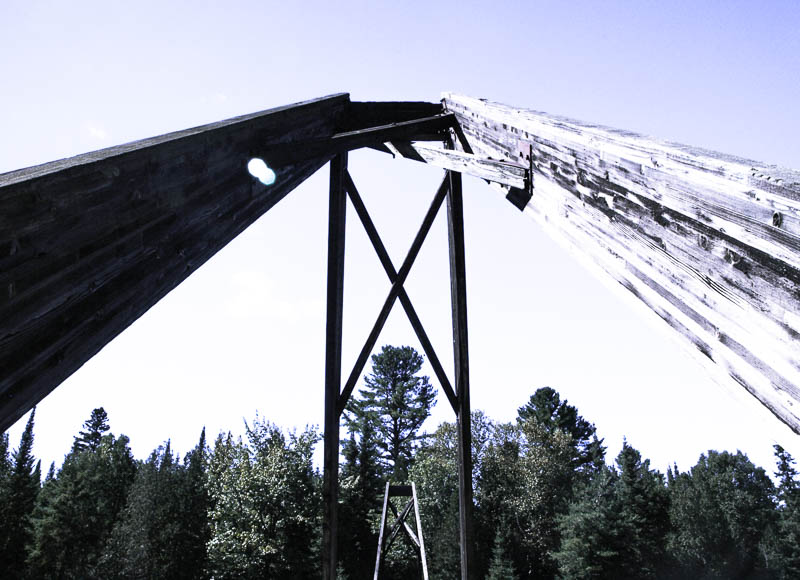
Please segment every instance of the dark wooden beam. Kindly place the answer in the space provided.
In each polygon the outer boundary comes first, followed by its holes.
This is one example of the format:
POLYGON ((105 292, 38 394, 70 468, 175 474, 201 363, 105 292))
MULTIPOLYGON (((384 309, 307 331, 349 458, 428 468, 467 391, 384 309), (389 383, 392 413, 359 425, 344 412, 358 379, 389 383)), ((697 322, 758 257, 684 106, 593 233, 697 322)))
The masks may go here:
POLYGON ((461 571, 461 580, 472 580, 474 576, 474 554, 472 520, 473 505, 472 492, 471 418, 470 405, 466 287, 463 207, 461 174, 448 171, 449 185, 447 199, 448 233, 450 264, 451 294, 456 393, 458 400, 457 423, 458 441, 459 513, 461 571))
POLYGON ((308 139, 265 148, 258 155, 270 165, 279 165, 290 159, 312 158, 323 152, 340 153, 366 147, 380 146, 390 140, 419 141, 442 141, 447 135, 447 130, 455 124, 455 117, 451 114, 441 114, 412 120, 339 133, 320 139, 308 139))
POLYGON ((347 116, 343 118, 343 124, 339 128, 340 132, 355 131, 361 129, 438 115, 444 112, 442 103, 416 102, 361 102, 355 101, 350 103, 347 116))
POLYGON ((338 509, 339 427, 340 412, 336 409, 339 402, 341 379, 341 357, 345 247, 346 197, 344 178, 347 168, 347 153, 334 157, 330 167, 330 185, 328 251, 325 384, 323 482, 323 580, 335 580, 337 572, 338 509))
POLYGON ((333 156, 321 150, 317 156, 273 166, 278 180, 266 187, 249 175, 245 165, 257 152, 275 144, 334 135, 348 104, 348 95, 336 95, 185 130, 0 175, 0 403, 0 432, 7 428, 160 299, 333 156))

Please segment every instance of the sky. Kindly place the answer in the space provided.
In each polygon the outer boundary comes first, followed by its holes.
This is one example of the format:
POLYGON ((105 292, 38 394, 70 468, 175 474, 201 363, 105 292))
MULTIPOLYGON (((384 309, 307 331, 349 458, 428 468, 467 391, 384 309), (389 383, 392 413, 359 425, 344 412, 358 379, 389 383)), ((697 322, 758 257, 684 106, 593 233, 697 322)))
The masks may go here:
MULTIPOLYGON (((353 100, 437 100, 449 90, 800 169, 800 34, 800 8, 795 1, 617 2, 415 2, 153 2, 48 2, 5 0, 0 4, 0 173, 234 116, 338 92, 349 92, 353 100)), ((257 415, 289 429, 321 424, 323 408, 326 244, 328 167, 310 178, 102 350, 37 406, 34 452, 45 464, 60 463, 93 407, 104 406, 114 433, 129 435, 134 456, 142 459, 168 438, 181 454, 193 448, 204 425, 210 437, 228 429, 238 434, 257 415)), ((464 177, 472 405, 494 419, 508 422, 538 387, 552 386, 596 426, 613 459, 625 439, 662 471, 674 462, 685 471, 708 449, 741 450, 771 473, 774 442, 800 457, 800 438, 741 392, 716 384, 659 321, 595 278, 482 181, 464 177)), ((395 263, 399 267, 442 175, 439 169, 371 151, 351 153, 350 170, 395 263)), ((348 215, 342 372, 347 376, 390 286, 351 208, 348 215)), ((407 283, 407 290, 452 381, 452 356, 446 235, 443 212, 438 218, 407 283)), ((418 344, 399 304, 392 314, 377 344, 418 344)), ((442 395, 426 428, 454 419, 442 395)), ((24 419, 10 429, 11 445, 17 446, 24 419)))

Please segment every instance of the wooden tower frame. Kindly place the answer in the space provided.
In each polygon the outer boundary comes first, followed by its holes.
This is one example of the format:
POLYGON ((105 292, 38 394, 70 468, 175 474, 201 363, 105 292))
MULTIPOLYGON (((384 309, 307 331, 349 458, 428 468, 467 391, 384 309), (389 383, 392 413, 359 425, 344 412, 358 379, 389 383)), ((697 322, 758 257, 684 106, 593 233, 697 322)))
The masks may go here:
POLYGON ((447 94, 441 103, 396 102, 358 103, 340 94, 239 117, 0 175, 0 431, 11 425, 190 274, 318 169, 330 162, 330 188, 325 383, 324 518, 324 578, 336 576, 339 418, 395 300, 402 304, 457 418, 459 437, 460 524, 462 579, 471 578, 471 474, 469 380, 461 173, 484 178, 626 297, 665 322, 722 384, 747 391, 798 434, 800 426, 800 172, 464 96, 447 94), (347 152, 366 147, 442 167, 447 172, 410 252, 398 271, 391 262, 347 170, 347 152), (346 199, 349 195, 393 287, 348 379, 342 389, 341 344, 346 199), (456 386, 451 386, 402 285, 436 212, 447 201, 456 386), (265 160, 278 176, 267 186, 248 174, 246 166, 253 157, 265 160))

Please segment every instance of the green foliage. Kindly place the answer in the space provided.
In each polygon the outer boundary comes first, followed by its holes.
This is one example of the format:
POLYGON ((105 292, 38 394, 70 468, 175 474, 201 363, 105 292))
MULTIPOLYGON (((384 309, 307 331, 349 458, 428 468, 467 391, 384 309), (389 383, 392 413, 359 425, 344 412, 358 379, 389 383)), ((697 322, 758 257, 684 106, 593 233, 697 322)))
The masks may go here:
POLYGON ((669 487, 672 530, 668 540, 668 547, 673 557, 679 564, 680 573, 683 577, 704 578, 729 578, 750 577, 763 573, 767 565, 764 555, 766 538, 775 519, 774 490, 773 484, 762 468, 755 467, 743 453, 708 451, 688 473, 678 473, 672 476, 669 487))
POLYGON ((577 408, 568 404, 567 400, 561 401, 560 396, 557 391, 549 387, 538 388, 526 404, 518 409, 518 423, 522 424, 534 420, 547 432, 559 430, 571 436, 574 450, 573 462, 577 471, 590 472, 603 466, 605 457, 605 449, 602 445, 603 441, 596 436, 596 428, 579 414, 577 408))
POLYGON ((374 422, 375 440, 383 472, 394 482, 405 482, 422 425, 435 403, 436 393, 427 376, 417 376, 424 361, 423 357, 410 346, 396 347, 385 345, 380 353, 372 356, 372 373, 365 377, 365 385, 360 393, 361 399, 348 404, 348 415, 362 418, 374 422))
POLYGON ((669 529, 667 492, 662 474, 649 469, 649 460, 642 461, 640 453, 625 442, 616 462, 617 468, 603 468, 577 495, 570 505, 567 513, 558 519, 562 540, 560 549, 554 555, 559 564, 560 573, 562 578, 655 578, 660 576, 665 566, 665 539, 669 529))
POLYGON ((33 431, 35 412, 35 407, 30 414, 21 438, 19 446, 8 459, 8 439, 6 435, 0 443, 0 497, 0 526, 0 578, 22 578, 24 574, 27 549, 31 539, 31 516, 40 487, 40 466, 36 462, 32 452, 34 438, 33 431))
POLYGON ((103 567, 111 578, 145 577, 150 579, 193 578, 204 578, 206 558, 205 544, 208 539, 207 511, 208 504, 204 470, 205 436, 203 431, 199 444, 187 457, 183 464, 172 454, 169 443, 153 452, 147 461, 139 467, 135 480, 129 492, 127 504, 113 530, 103 558, 103 567))
POLYGON ((84 430, 78 433, 80 434, 74 438, 73 451, 77 452, 82 451, 97 451, 105 434, 110 428, 108 424, 108 419, 106 411, 101 407, 93 410, 89 419, 83 423, 84 430))
POLYGON ((125 502, 136 472, 136 465, 128 446, 128 438, 123 435, 118 438, 106 433, 95 450, 75 448, 66 456, 62 468, 54 478, 47 480, 39 495, 34 512, 34 528, 32 548, 28 558, 30 569, 34 577, 83 578, 106 578, 110 571, 100 568, 100 558, 105 543, 125 502))
MULTIPOLYGON (((446 579, 458 577, 460 573, 459 522, 459 500, 457 446, 457 431, 455 423, 442 423, 433 434, 426 436, 423 444, 417 453, 409 477, 416 485, 430 577, 446 579)), ((481 462, 485 454, 492 424, 481 411, 474 411, 471 417, 472 437, 473 481, 477 483, 481 462)))
POLYGON ((384 482, 381 476, 374 419, 370 413, 352 413, 345 419, 351 436, 342 442, 342 452, 344 460, 340 473, 339 546, 339 556, 340 564, 347 577, 353 580, 372 578, 377 544, 376 522, 380 519, 384 482))
POLYGON ((800 483, 792 456, 779 445, 775 445, 775 455, 779 466, 774 476, 778 479, 777 497, 779 501, 777 523, 770 550, 770 566, 779 578, 783 579, 800 578, 800 483))
POLYGON ((252 428, 248 428, 248 444, 230 438, 218 438, 209 465, 209 489, 212 506, 210 510, 211 536, 208 546, 211 573, 214 578, 302 578, 316 576, 319 562, 319 496, 312 464, 313 447, 318 438, 316 431, 308 430, 299 435, 291 433, 287 437, 275 426, 257 419, 252 428))
POLYGON ((487 580, 515 580, 518 578, 511 562, 507 555, 506 543, 504 539, 504 530, 498 530, 496 535, 492 553, 492 557, 488 572, 486 576, 487 580))

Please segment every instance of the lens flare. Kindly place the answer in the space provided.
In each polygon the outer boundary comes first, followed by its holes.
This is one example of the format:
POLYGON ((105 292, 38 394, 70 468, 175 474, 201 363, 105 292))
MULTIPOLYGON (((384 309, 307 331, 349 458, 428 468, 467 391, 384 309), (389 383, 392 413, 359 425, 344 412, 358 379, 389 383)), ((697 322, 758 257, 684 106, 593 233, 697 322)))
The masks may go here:
POLYGON ((261 158, 254 158, 249 161, 247 166, 249 173, 263 184, 268 186, 274 184, 276 177, 275 173, 261 158))

